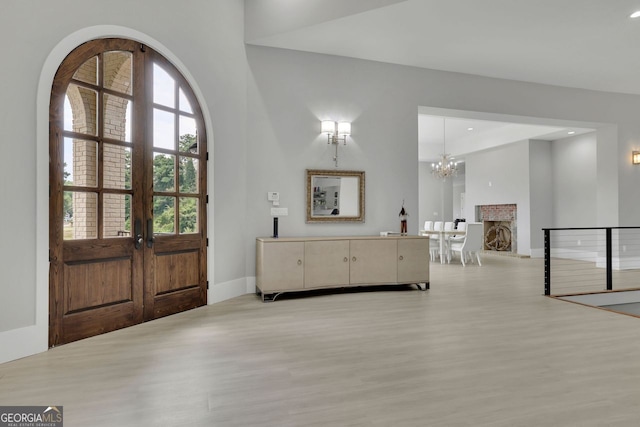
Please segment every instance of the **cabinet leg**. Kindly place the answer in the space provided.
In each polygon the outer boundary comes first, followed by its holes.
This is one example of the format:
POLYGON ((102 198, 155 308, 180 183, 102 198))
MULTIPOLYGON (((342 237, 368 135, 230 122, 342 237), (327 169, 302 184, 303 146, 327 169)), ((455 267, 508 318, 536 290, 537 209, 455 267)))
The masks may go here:
POLYGON ((265 294, 264 292, 262 295, 262 301, 265 302, 274 302, 278 296, 279 296, 283 293, 282 292, 278 292, 278 293, 265 294))

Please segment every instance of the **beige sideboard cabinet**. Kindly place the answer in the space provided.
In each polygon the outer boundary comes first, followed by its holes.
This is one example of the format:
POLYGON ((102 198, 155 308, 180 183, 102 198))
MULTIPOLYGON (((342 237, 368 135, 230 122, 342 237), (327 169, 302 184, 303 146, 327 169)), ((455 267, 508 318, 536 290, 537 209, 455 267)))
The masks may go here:
POLYGON ((286 238, 256 238, 256 293, 261 296, 263 301, 272 301, 283 292, 375 285, 416 284, 421 290, 424 283, 424 290, 429 289, 429 238, 421 236, 362 236, 358 237, 308 237, 286 238))

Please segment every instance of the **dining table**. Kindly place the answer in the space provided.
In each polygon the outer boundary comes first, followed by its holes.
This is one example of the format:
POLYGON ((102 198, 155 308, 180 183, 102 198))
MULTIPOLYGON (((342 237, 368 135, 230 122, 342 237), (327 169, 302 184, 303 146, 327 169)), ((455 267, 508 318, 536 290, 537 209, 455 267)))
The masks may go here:
POLYGON ((463 230, 420 230, 419 234, 423 236, 429 236, 436 235, 439 242, 439 249, 440 263, 444 265, 447 252, 447 245, 452 237, 457 236, 464 236, 467 232, 463 230))

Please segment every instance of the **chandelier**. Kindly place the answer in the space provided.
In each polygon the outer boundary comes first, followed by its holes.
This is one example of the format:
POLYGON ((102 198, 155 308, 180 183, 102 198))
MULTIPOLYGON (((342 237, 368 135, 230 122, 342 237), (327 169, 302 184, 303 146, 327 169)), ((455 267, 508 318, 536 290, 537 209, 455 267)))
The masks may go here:
POLYGON ((458 171, 457 166, 457 162, 454 162, 452 157, 448 154, 446 154, 446 119, 443 119, 443 152, 438 163, 432 163, 432 169, 431 173, 435 178, 444 180, 448 177, 456 176, 458 171))

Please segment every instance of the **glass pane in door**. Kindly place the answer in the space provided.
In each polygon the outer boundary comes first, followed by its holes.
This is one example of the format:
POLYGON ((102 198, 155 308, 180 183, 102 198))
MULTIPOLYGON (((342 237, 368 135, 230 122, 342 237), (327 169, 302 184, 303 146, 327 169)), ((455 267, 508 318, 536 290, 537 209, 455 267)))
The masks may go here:
POLYGON ((103 73, 104 77, 103 84, 105 88, 125 94, 132 95, 132 53, 125 51, 110 51, 103 54, 103 73))
POLYGON ((180 88, 179 91, 179 107, 180 111, 181 111, 189 113, 193 113, 193 111, 189 102, 182 88, 180 88))
POLYGON ((180 234, 197 233, 199 229, 198 226, 198 199, 189 197, 180 197, 179 222, 180 234))
POLYGON ((179 191, 182 193, 198 193, 198 160, 194 158, 184 156, 180 156, 179 167, 179 191))
POLYGON ((131 163, 132 159, 131 152, 131 148, 113 144, 103 143, 103 187, 110 189, 131 189, 132 184, 131 177, 131 163))
POLYGON ((194 118, 189 117, 180 115, 179 120, 179 151, 186 152, 197 153, 197 133, 196 122, 194 118))
POLYGON ((98 81, 97 68, 98 70, 98 56, 94 56, 88 60, 83 63, 75 72, 73 76, 73 79, 86 83, 97 85, 98 81))
POLYGON ((153 103, 172 108, 175 108, 175 81, 164 69, 157 64, 154 64, 153 69, 153 103))
POLYGON ((98 152, 98 147, 97 142, 66 137, 64 140, 63 154, 64 162, 63 181, 65 185, 87 187, 97 187, 98 168, 97 166, 98 152))
POLYGON ((175 197, 159 196, 154 196, 153 200, 154 206, 153 205, 154 219, 154 234, 174 234, 175 230, 175 197))
POLYGON ((153 146, 156 147, 171 150, 175 150, 175 114, 158 109, 154 109, 153 120, 153 146))
POLYGON ((64 114, 65 118, 64 123, 64 130, 90 135, 97 135, 97 107, 98 93, 94 90, 73 84, 69 84, 66 94, 68 101, 65 105, 65 109, 64 114))
POLYGON ((124 237, 131 237, 131 195, 125 194, 113 194, 107 193, 103 195, 103 238, 124 237))
POLYGON ((132 102, 128 99, 105 93, 104 95, 102 124, 103 128, 103 134, 105 138, 121 141, 132 142, 131 128, 132 102))
POLYGON ((63 195, 63 209, 64 213, 63 222, 63 240, 84 239, 93 239, 97 238, 98 211, 98 200, 97 193, 89 192, 65 191, 63 195))
POLYGON ((175 156, 161 153, 154 153, 153 174, 153 183, 155 192, 170 192, 175 191, 175 156))

